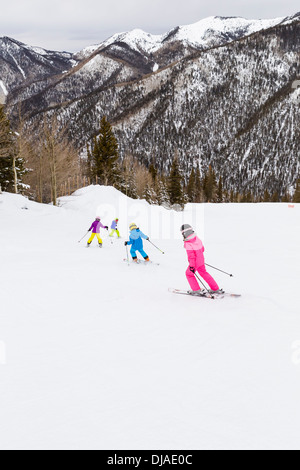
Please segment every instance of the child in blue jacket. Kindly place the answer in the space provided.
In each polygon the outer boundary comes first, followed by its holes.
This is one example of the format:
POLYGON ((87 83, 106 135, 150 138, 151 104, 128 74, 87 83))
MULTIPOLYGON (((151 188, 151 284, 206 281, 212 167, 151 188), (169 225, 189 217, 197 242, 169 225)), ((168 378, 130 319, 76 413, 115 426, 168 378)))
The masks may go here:
POLYGON ((142 233, 135 223, 133 223, 129 226, 130 232, 130 238, 128 242, 126 241, 124 246, 131 245, 131 250, 130 252, 134 262, 137 262, 137 251, 143 256, 144 260, 148 262, 150 261, 148 256, 144 250, 143 247, 143 243, 142 239, 149 240, 149 237, 142 233))

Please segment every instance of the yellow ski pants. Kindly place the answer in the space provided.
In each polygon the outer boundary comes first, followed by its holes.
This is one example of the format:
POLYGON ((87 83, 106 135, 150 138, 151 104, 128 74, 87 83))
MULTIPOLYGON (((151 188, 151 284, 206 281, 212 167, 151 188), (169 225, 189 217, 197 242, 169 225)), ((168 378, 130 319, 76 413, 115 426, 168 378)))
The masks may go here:
POLYGON ((92 233, 90 238, 89 239, 87 243, 89 244, 92 243, 92 242, 95 237, 96 236, 100 245, 101 244, 103 243, 99 233, 92 233))
POLYGON ((119 230, 115 230, 113 229, 110 234, 109 236, 112 237, 114 237, 112 236, 116 233, 119 238, 120 236, 119 230))

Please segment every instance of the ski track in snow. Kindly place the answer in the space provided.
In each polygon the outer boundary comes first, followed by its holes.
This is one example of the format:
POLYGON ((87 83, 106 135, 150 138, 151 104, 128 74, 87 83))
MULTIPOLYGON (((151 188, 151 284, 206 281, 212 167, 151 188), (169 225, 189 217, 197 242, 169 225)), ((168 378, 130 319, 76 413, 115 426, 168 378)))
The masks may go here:
POLYGON ((190 221, 194 212, 201 213, 203 205, 188 205, 183 214, 148 205, 145 201, 128 200, 113 188, 89 187, 62 201, 61 209, 32 203, 19 196, 7 194, 0 195, 0 236, 1 280, 0 342, 6 348, 6 365, 0 365, 0 449, 7 449, 280 449, 299 449, 300 419, 300 365, 291 359, 298 356, 293 347, 300 338, 300 319, 296 283, 299 278, 299 203, 293 209, 284 204, 204 204, 204 220, 199 216, 195 229, 204 240, 207 262, 234 273, 233 279, 209 268, 211 273, 225 290, 242 294, 241 299, 227 298, 217 301, 170 294, 167 287, 188 288, 185 276, 187 260, 178 231, 181 223, 190 221), (135 220, 157 245, 165 251, 164 256, 148 243, 144 245, 151 258, 161 266, 128 265, 122 261, 126 254, 124 243, 128 236, 128 224, 135 220), (99 211, 108 226, 114 216, 119 216, 122 239, 113 242, 103 233, 104 249, 99 249, 95 241, 89 249, 85 248, 86 239, 77 243, 99 211), (157 224, 170 221, 174 220, 171 239, 157 236, 157 224))

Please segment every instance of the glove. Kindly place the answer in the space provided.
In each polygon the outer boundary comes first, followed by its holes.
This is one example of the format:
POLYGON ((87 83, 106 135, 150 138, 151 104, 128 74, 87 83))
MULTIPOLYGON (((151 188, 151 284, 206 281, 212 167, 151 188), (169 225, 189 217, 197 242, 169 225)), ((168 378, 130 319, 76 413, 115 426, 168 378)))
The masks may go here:
POLYGON ((127 240, 126 242, 125 240, 124 245, 127 246, 128 244, 127 240))
POLYGON ((148 236, 146 239, 148 242, 150 240, 148 236))
POLYGON ((103 227, 107 230, 108 230, 108 226, 103 227))
POLYGON ((90 232, 92 230, 90 229, 87 231, 90 232))
POLYGON ((195 274, 196 271, 195 268, 190 266, 189 268, 191 272, 195 274))

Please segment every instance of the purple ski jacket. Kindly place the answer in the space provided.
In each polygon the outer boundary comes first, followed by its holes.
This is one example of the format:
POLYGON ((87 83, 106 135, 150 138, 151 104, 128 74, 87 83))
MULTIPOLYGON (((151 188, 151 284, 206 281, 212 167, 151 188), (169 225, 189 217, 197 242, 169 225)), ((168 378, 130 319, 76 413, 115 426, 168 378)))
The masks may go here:
POLYGON ((89 230, 90 231, 92 230, 93 233, 100 233, 100 227, 103 228, 105 228, 101 222, 100 220, 95 220, 91 226, 89 230))

